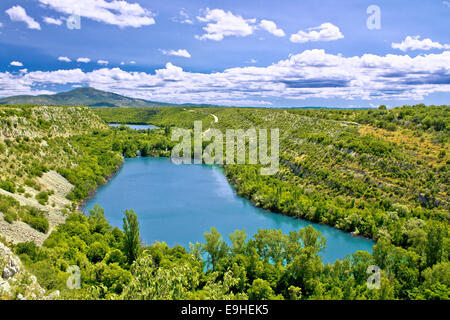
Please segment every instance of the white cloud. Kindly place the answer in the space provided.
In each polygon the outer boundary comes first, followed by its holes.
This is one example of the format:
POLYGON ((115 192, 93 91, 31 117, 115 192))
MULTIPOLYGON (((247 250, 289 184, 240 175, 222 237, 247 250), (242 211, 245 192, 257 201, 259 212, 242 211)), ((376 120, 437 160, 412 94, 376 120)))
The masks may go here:
POLYGON ((136 64, 136 61, 130 61, 130 64, 136 64))
POLYGON ((245 37, 251 35, 256 28, 255 24, 257 19, 245 19, 238 15, 234 15, 231 11, 226 12, 221 9, 215 9, 211 10, 207 8, 203 16, 198 16, 197 18, 200 22, 204 22, 208 24, 203 29, 206 33, 200 36, 196 35, 195 37, 200 40, 210 39, 209 40, 221 41, 226 36, 232 36, 245 37))
POLYGON ((189 52, 187 50, 183 49, 178 49, 180 50, 161 50, 161 51, 164 55, 181 56, 179 57, 191 58, 191 56, 189 52))
POLYGON ((90 58, 82 57, 81 57, 77 59, 77 62, 82 63, 88 63, 92 60, 90 58))
POLYGON ((401 50, 401 51, 405 52, 409 50, 419 50, 442 49, 450 49, 450 45, 446 44, 441 44, 438 42, 434 42, 430 39, 428 38, 421 40, 420 41, 420 36, 410 37, 412 36, 408 36, 400 43, 392 43, 392 48, 401 50))
POLYGON ((11 66, 22 67, 23 65, 24 64, 18 61, 12 61, 10 64, 11 66))
POLYGON ((102 68, 88 72, 79 69, 48 71, 34 71, 24 74, 0 73, 0 96, 30 93, 46 84, 89 85, 99 89, 134 97, 165 102, 183 103, 187 102, 231 105, 240 103, 247 106, 268 104, 273 99, 297 100, 315 98, 327 99, 364 100, 422 100, 425 96, 437 92, 450 92, 450 51, 434 54, 414 56, 389 54, 384 56, 369 54, 359 56, 345 57, 341 55, 328 54, 323 50, 314 49, 291 55, 287 58, 264 67, 251 66, 227 69, 221 72, 209 73, 186 72, 180 67, 170 63, 152 73, 140 72, 129 72, 116 68, 102 68))
POLYGON ((41 30, 40 24, 37 22, 31 17, 27 15, 26 11, 23 7, 19 6, 14 6, 5 11, 9 16, 11 20, 11 21, 22 22, 26 23, 29 29, 34 29, 41 30))
POLYGON ((339 28, 331 23, 327 23, 320 24, 320 26, 307 29, 307 32, 300 30, 296 34, 291 34, 290 41, 296 43, 303 43, 311 41, 331 41, 340 39, 344 38, 344 37, 339 28))
POLYGON ((443 1, 443 4, 450 8, 450 2, 446 1, 443 1))
POLYGON ((188 24, 192 24, 194 23, 190 17, 185 11, 184 8, 180 10, 179 14, 180 18, 175 18, 174 21, 176 22, 188 24))
POLYGON ((59 62, 60 61, 67 62, 71 62, 71 59, 67 57, 63 56, 62 56, 58 57, 59 62))
POLYGON ((63 24, 62 20, 49 17, 43 17, 43 21, 48 24, 61 25, 63 24))
POLYGON ((285 32, 281 29, 276 27, 278 26, 272 21, 268 20, 261 20, 259 27, 278 37, 283 37, 285 36, 285 32))
POLYGON ((103 60, 98 60, 97 63, 101 65, 108 65, 109 63, 109 61, 103 60))
POLYGON ((136 27, 134 28, 155 24, 152 12, 150 10, 143 8, 137 3, 132 3, 122 0, 107 1, 103 0, 38 0, 43 4, 56 11, 69 15, 76 14, 83 17, 104 23, 119 26, 120 28, 127 27, 136 27))

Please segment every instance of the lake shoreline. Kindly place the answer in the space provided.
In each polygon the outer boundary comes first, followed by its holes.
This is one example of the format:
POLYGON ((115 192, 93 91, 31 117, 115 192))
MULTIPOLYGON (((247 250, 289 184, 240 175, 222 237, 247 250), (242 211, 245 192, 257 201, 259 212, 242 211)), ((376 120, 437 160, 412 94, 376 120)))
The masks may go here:
POLYGON ((224 165, 220 165, 220 168, 223 169, 223 173, 226 179, 237 195, 243 198, 248 200, 254 207, 259 208, 267 212, 281 215, 296 219, 318 224, 328 226, 345 233, 350 235, 351 237, 364 239, 373 241, 375 245, 377 239, 372 238, 361 234, 354 234, 354 232, 350 232, 338 228, 334 225, 320 222, 321 221, 314 221, 299 217, 290 215, 279 210, 273 209, 266 209, 262 207, 255 203, 253 199, 250 199, 240 194, 235 183, 228 177, 226 173, 226 169, 224 165))
POLYGON ((86 202, 93 198, 94 195, 98 192, 98 188, 107 184, 117 175, 124 165, 125 161, 125 157, 123 157, 121 163, 112 173, 105 177, 103 178, 105 179, 104 183, 97 185, 97 187, 89 191, 88 196, 77 204, 76 210, 83 213, 82 209, 86 204, 86 202))
MULTIPOLYGON (((347 234, 354 238, 358 238, 372 241, 376 243, 377 239, 371 238, 361 234, 354 234, 354 232, 350 232, 338 228, 334 225, 324 223, 310 220, 303 218, 289 215, 279 210, 269 210, 257 205, 253 200, 248 198, 243 195, 239 194, 236 184, 227 176, 226 171, 225 165, 221 164, 217 166, 221 169, 224 176, 229 184, 237 195, 242 198, 247 200, 256 208, 264 210, 265 212, 288 217, 308 222, 331 227, 347 234)), ((120 172, 125 163, 125 159, 132 159, 137 158, 143 156, 137 156, 135 157, 123 157, 122 163, 109 175, 105 178, 105 182, 89 192, 88 196, 80 202, 77 206, 77 211, 82 212, 82 209, 91 198, 98 192, 98 188, 107 184, 120 172)), ((170 157, 162 157, 146 156, 145 158, 164 158, 170 161, 170 157)))
MULTIPOLYGON (((124 158, 125 161, 135 159, 128 164, 132 167, 127 167, 120 179, 112 185, 115 194, 109 194, 108 189, 102 189, 99 194, 95 189, 90 194, 79 206, 79 210, 85 214, 91 209, 95 203, 100 203, 108 213, 107 219, 117 227, 120 227, 120 216, 123 210, 132 209, 143 214, 146 219, 142 220, 143 226, 147 233, 146 240, 149 244, 155 241, 163 241, 169 244, 172 241, 184 246, 186 241, 198 241, 199 235, 208 230, 213 226, 221 231, 224 236, 237 229, 246 229, 250 237, 257 233, 257 229, 281 229, 283 233, 301 229, 311 225, 322 233, 329 241, 328 255, 334 256, 341 251, 341 245, 345 254, 350 254, 360 250, 371 252, 376 242, 372 239, 345 231, 328 224, 313 221, 260 207, 253 202, 236 191, 236 186, 227 178, 222 165, 214 165, 215 169, 222 176, 220 184, 233 192, 233 198, 239 198, 238 202, 248 202, 244 207, 234 206, 224 205, 220 202, 211 202, 216 204, 215 214, 218 214, 217 218, 203 217, 204 213, 205 199, 216 194, 222 197, 228 193, 224 190, 215 188, 211 185, 203 191, 211 195, 204 198, 199 198, 199 208, 194 197, 181 198, 182 205, 174 211, 165 205, 158 205, 159 197, 139 196, 135 197, 135 192, 129 192, 133 185, 142 183, 141 174, 146 167, 140 167, 138 158, 144 159, 156 159, 161 158, 163 167, 153 166, 153 172, 146 171, 144 181, 153 180, 153 189, 147 189, 143 187, 136 189, 137 194, 143 190, 154 190, 151 192, 162 192, 161 197, 170 195, 173 200, 183 189, 182 194, 190 193, 190 184, 195 190, 196 180, 185 180, 190 177, 201 178, 208 180, 209 174, 198 169, 188 168, 188 175, 180 177, 185 183, 174 189, 174 185, 164 185, 165 180, 174 182, 172 175, 180 175, 179 169, 168 167, 164 162, 170 161, 170 157, 155 157, 149 156, 124 158), (173 233, 153 224, 155 220, 150 224, 145 225, 144 221, 152 218, 154 212, 157 216, 168 214, 169 219, 175 219, 171 224, 186 224, 188 220, 203 230, 190 234, 183 229, 180 236, 167 236, 173 233), (151 209, 138 199, 145 199, 152 202, 157 204, 151 209), (128 203, 121 208, 121 200, 115 200, 122 197, 128 203), (344 251, 356 246, 355 251, 344 251), (196 220, 200 215, 201 219, 193 223, 190 219, 196 220), (208 190, 217 190, 212 194, 208 193, 208 190)), ((123 163, 114 173, 109 176, 104 185, 112 180, 122 169, 123 163)), ((341 255, 338 259, 343 259, 345 255, 341 255)), ((171 202, 167 202, 169 207, 171 202)))

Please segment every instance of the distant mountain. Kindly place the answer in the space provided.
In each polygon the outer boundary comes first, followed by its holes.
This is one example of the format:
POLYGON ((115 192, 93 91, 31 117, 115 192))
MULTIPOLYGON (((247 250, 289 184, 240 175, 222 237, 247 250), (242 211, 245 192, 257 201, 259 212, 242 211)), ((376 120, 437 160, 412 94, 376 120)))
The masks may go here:
POLYGON ((65 92, 59 93, 52 95, 41 95, 35 96, 27 95, 13 96, 4 98, 0 98, 0 104, 24 104, 47 105, 83 105, 93 107, 119 107, 123 108, 132 107, 154 107, 177 106, 182 106, 175 104, 165 103, 127 97, 113 93, 103 91, 88 87, 84 87, 65 92))

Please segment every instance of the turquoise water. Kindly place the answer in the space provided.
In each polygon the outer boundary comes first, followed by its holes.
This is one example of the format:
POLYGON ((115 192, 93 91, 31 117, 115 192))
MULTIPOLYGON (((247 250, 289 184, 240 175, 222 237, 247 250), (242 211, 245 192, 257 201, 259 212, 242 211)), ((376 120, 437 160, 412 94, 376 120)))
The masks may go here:
POLYGON ((107 184, 99 188, 97 193, 85 205, 82 211, 87 212, 98 202, 105 210, 105 215, 112 225, 122 228, 124 211, 131 208, 137 213, 141 228, 141 238, 147 245, 157 241, 165 241, 170 247, 179 244, 189 249, 189 242, 204 242, 203 233, 215 226, 227 241, 230 233, 237 229, 245 229, 249 236, 255 234, 258 229, 282 229, 284 233, 303 228, 311 224, 327 238, 327 247, 322 256, 324 262, 332 262, 358 250, 372 251, 373 241, 359 237, 353 237, 349 234, 328 226, 316 224, 282 215, 268 212, 254 206, 247 200, 237 195, 224 176, 221 168, 203 165, 175 165, 166 158, 138 158, 125 159, 124 165, 117 175, 107 184))
MULTIPOLYGON (((125 125, 134 130, 149 129, 154 129, 158 128, 158 127, 150 125, 134 124, 123 124, 125 125)), ((108 125, 114 127, 118 127, 122 125, 122 124, 114 124, 112 123, 108 125)))

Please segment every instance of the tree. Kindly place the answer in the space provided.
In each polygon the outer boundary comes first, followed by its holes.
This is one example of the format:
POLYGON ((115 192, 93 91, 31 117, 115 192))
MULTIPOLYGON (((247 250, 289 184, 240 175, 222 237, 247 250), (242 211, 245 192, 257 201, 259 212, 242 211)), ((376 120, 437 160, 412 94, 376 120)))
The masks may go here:
POLYGON ((229 235, 229 237, 232 243, 232 249, 233 254, 239 254, 243 252, 245 247, 245 241, 247 237, 245 230, 235 230, 234 232, 229 235))
POLYGON ((125 218, 123 219, 124 239, 124 250, 127 257, 128 264, 132 264, 137 258, 140 246, 140 239, 139 232, 140 226, 136 215, 133 210, 125 210, 125 218))
POLYGON ((287 236, 282 233, 282 230, 259 229, 257 233, 252 237, 255 239, 250 242, 257 248, 258 253, 261 258, 270 260, 276 263, 282 263, 285 256, 285 245, 287 236))
POLYGON ((228 251, 228 246, 223 240, 221 235, 215 227, 211 227, 210 232, 205 232, 204 235, 206 242, 202 247, 202 251, 208 253, 209 257, 207 262, 213 269, 217 263, 219 259, 227 255, 228 251))
POLYGON ((313 248, 314 252, 317 253, 326 248, 326 239, 324 238, 320 232, 315 229, 310 225, 305 228, 301 230, 300 231, 300 237, 305 247, 309 247, 313 248))
POLYGON ((436 221, 431 221, 428 226, 427 231, 427 236, 426 255, 427 265, 431 266, 439 262, 441 262, 444 254, 444 242, 447 235, 447 227, 443 225, 436 221))
POLYGON ((266 280, 261 279, 257 279, 253 281, 252 285, 249 289, 248 292, 248 296, 250 300, 267 300, 271 299, 273 295, 273 291, 270 285, 266 280))
POLYGON ((96 242, 92 243, 88 250, 87 255, 88 259, 92 262, 95 263, 99 262, 103 260, 107 252, 108 248, 106 244, 101 242, 96 242))
POLYGON ((90 226, 91 232, 105 234, 110 227, 108 222, 104 215, 104 210, 99 204, 95 204, 93 209, 90 210, 89 219, 90 226))

